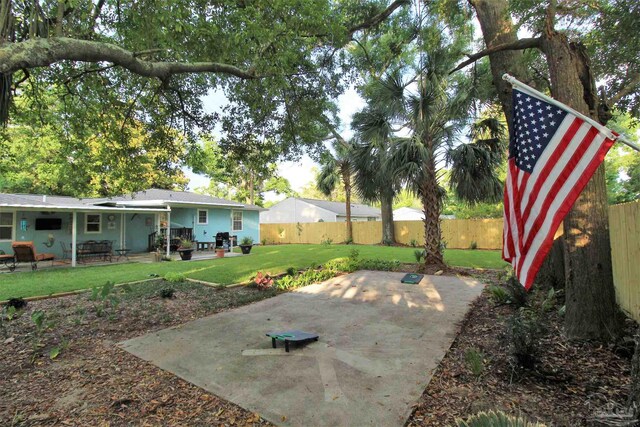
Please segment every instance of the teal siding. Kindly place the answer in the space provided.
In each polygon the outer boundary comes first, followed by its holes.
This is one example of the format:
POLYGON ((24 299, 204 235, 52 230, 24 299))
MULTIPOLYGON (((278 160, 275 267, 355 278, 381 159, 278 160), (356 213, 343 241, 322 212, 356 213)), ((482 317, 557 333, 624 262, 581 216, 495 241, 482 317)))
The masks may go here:
MULTIPOLYGON (((64 242, 68 247, 71 242, 72 213, 66 212, 55 212, 47 215, 37 211, 17 211, 15 216, 14 231, 15 240, 22 241, 33 241, 38 253, 54 253, 59 258, 63 256, 60 242, 64 242), (35 218, 61 218, 62 226, 60 230, 35 230, 35 218), (26 218, 29 225, 28 229, 24 231, 19 229, 21 218, 26 218), (53 244, 49 248, 49 234, 53 239, 53 244)), ((231 209, 213 208, 208 209, 208 224, 204 225, 197 224, 197 208, 174 208, 171 212, 171 227, 185 227, 194 229, 194 240, 213 242, 217 232, 228 232, 232 235, 237 235, 239 241, 246 236, 251 237, 255 243, 259 243, 259 211, 243 211, 243 230, 235 232, 231 231, 231 209)), ((155 213, 133 213, 129 212, 124 215, 126 226, 125 246, 134 253, 147 252, 148 236, 155 231, 157 220, 155 213)), ((115 213, 114 228, 109 230, 108 213, 98 213, 101 217, 101 233, 85 233, 85 213, 77 212, 77 242, 83 242, 89 240, 112 240, 114 249, 121 247, 120 236, 122 213, 115 213)), ((8 253, 12 253, 11 241, 0 241, 0 249, 8 253)))
MULTIPOLYGON (((20 241, 33 241, 37 252, 40 253, 52 253, 59 257, 63 255, 60 242, 64 242, 69 247, 71 243, 72 214, 68 212, 56 212, 46 215, 38 211, 17 211, 16 218, 16 224, 14 224, 15 236, 15 240, 20 241), (35 230, 35 218, 60 218, 62 221, 62 226, 60 230, 35 230), (28 222, 28 226, 27 230, 20 230, 20 220, 26 218, 28 222), (53 241, 50 247, 51 242, 49 237, 52 237, 53 241)), ((80 242, 88 240, 112 240, 115 248, 120 246, 120 224, 121 219, 120 214, 116 214, 113 222, 114 228, 109 230, 108 213, 98 213, 101 217, 101 231, 98 233, 85 233, 85 213, 77 213, 77 241, 80 242)), ((0 242, 0 248, 7 253, 12 253, 11 242, 0 242)))
POLYGON ((132 253, 146 252, 148 249, 148 236, 155 231, 156 219, 157 214, 151 213, 128 213, 125 215, 126 219, 126 247, 132 251, 132 253))

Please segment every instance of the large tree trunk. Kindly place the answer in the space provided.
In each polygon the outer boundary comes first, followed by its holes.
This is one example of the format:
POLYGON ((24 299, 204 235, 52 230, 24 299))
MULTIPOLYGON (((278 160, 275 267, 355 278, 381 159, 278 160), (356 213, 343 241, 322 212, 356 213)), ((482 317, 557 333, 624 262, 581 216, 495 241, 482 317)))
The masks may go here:
POLYGON ((382 243, 389 244, 395 243, 395 235, 393 215, 393 194, 387 194, 387 192, 381 192, 381 209, 382 231, 382 243))
MULTIPOLYGON (((608 341, 620 333, 622 324, 616 302, 612 272, 611 251, 608 224, 608 209, 604 168, 603 163, 591 179, 569 213, 564 219, 565 241, 566 310, 565 327, 568 337, 574 339, 591 339, 608 341)), ((581 46, 569 43, 565 35, 557 32, 549 25, 543 38, 542 47, 547 59, 554 98, 588 116, 594 117, 594 111, 589 111, 595 99, 593 80, 581 46)))
MULTIPOLYGON (((468 0, 470 5, 475 9, 482 31, 484 40, 487 47, 516 42, 518 39, 516 30, 509 15, 508 4, 506 0, 468 0)), ((519 79, 526 79, 526 70, 523 63, 523 52, 518 50, 506 50, 490 54, 490 65, 493 83, 496 88, 510 131, 511 131, 512 98, 511 91, 511 84, 501 78, 503 74, 508 73, 519 79)))
POLYGON ((350 171, 343 167, 342 174, 342 179, 344 184, 346 201, 346 220, 347 232, 346 243, 353 243, 353 237, 351 217, 351 176, 350 171))
POLYGON ((432 161, 423 165, 425 178, 424 182, 420 185, 420 198, 423 205, 425 237, 425 265, 445 266, 441 247, 441 232, 439 215, 441 211, 441 200, 435 167, 432 161))

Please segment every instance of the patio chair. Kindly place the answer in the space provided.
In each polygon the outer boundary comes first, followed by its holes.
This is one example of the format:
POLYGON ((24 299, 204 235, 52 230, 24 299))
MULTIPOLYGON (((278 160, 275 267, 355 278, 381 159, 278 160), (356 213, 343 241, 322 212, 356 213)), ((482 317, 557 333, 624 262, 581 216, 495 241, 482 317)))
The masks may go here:
POLYGON ((67 244, 61 241, 60 242, 61 247, 63 254, 62 260, 68 259, 71 259, 72 249, 66 245, 67 244))
POLYGON ((37 268, 38 262, 51 260, 53 264, 55 258, 54 254, 47 253, 37 254, 34 245, 32 241, 26 241, 22 242, 12 242, 12 248, 14 252, 15 260, 16 263, 27 262, 31 264, 32 270, 36 270, 37 268))

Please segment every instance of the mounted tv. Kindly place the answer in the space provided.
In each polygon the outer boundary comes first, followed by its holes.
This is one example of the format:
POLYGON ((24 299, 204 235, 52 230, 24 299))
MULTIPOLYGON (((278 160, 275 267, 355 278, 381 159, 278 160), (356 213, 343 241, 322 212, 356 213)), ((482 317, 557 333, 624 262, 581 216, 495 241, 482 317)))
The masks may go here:
POLYGON ((35 230, 60 230, 62 227, 62 218, 36 218, 35 223, 35 230))

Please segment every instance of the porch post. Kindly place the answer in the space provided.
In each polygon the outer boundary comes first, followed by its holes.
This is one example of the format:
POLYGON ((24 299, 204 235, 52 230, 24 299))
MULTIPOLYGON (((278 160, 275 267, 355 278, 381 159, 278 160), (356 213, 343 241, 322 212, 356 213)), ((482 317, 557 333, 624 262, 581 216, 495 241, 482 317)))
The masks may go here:
POLYGON ((171 231, 171 210, 167 211, 167 237, 166 252, 166 256, 169 257, 170 255, 171 231))
POLYGON ((120 249, 125 249, 126 247, 126 215, 125 213, 121 213, 121 242, 120 249))
POLYGON ((72 251, 71 258, 71 266, 74 267, 76 266, 77 256, 77 212, 73 210, 72 217, 72 238, 71 247, 72 251))

